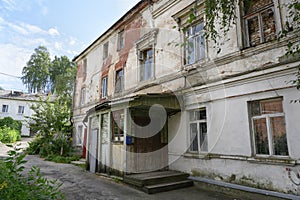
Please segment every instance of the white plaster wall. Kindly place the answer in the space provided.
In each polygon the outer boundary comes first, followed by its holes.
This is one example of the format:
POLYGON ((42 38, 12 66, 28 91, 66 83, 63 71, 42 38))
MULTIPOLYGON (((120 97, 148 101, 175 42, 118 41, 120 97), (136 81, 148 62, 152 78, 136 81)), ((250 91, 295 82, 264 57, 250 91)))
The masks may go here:
POLYGON ((25 100, 9 99, 4 99, 0 98, 0 107, 1 105, 0 116, 1 118, 8 117, 8 116, 13 118, 13 119, 22 121, 22 124, 21 135, 25 136, 29 136, 30 134, 30 130, 27 123, 26 124, 25 116, 30 116, 34 113, 33 112, 30 108, 32 102, 24 101, 25 100), (8 105, 8 113, 2 113, 2 105, 8 105), (18 107, 20 106, 24 106, 24 114, 18 114, 18 107))

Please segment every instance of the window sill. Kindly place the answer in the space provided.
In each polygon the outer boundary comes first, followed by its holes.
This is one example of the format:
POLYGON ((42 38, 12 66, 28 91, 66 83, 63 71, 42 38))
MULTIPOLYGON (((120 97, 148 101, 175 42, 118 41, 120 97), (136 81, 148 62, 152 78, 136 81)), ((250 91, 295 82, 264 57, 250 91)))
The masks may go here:
POLYGON ((195 69, 200 66, 202 66, 206 64, 208 60, 207 58, 204 58, 191 64, 185 64, 183 68, 184 70, 189 71, 195 69))
POLYGON ((278 157, 272 156, 256 156, 252 158, 248 158, 247 161, 251 163, 258 163, 265 164, 276 165, 280 165, 295 166, 297 163, 297 161, 292 159, 289 157, 282 156, 278 157))
POLYGON ((209 154, 204 152, 187 152, 182 155, 187 158, 203 159, 209 159, 209 154))

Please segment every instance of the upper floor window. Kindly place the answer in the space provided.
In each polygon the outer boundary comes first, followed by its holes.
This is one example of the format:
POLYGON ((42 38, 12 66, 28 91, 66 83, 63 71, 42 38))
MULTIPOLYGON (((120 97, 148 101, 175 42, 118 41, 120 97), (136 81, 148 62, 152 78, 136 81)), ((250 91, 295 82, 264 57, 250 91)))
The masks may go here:
POLYGON ((124 48, 124 31, 122 31, 118 33, 118 50, 120 50, 124 48))
POLYGON ((24 106, 18 106, 18 114, 24 114, 24 106))
POLYGON ((80 103, 82 106, 85 102, 86 96, 86 88, 85 87, 81 89, 81 98, 80 96, 81 100, 80 98, 80 103))
POLYGON ((109 42, 106 42, 103 46, 103 59, 106 59, 108 56, 109 42))
POLYGON ((189 112, 189 122, 190 142, 190 149, 188 149, 192 152, 199 152, 199 151, 203 152, 207 152, 208 150, 207 130, 207 120, 206 109, 204 108, 205 109, 194 110, 189 112))
POLYGON ((119 92, 123 91, 124 87, 124 71, 125 70, 121 69, 117 71, 116 72, 115 87, 115 92, 119 92))
POLYGON ((86 75, 87 71, 87 60, 86 57, 83 61, 83 67, 82 72, 83 70, 83 75, 86 75))
POLYGON ((269 155, 288 156, 288 148, 286 135, 285 118, 284 111, 283 113, 282 98, 272 99, 267 100, 255 101, 249 103, 251 123, 252 125, 252 131, 254 142, 255 154, 260 155, 269 155))
POLYGON ((204 28, 204 24, 205 23, 201 22, 189 27, 186 32, 186 36, 185 53, 185 64, 192 64, 205 58, 205 47, 204 28))
POLYGON ((139 52, 140 70, 140 81, 144 81, 150 79, 154 77, 154 60, 153 49, 146 49, 148 50, 144 50, 140 52, 139 52))
POLYGON ((2 111, 3 113, 7 113, 8 111, 8 105, 2 105, 2 111))
POLYGON ((108 97, 107 96, 107 76, 103 78, 102 79, 102 98, 108 97))
POLYGON ((243 16, 245 27, 245 38, 246 46, 251 47, 249 46, 254 46, 270 41, 274 40, 276 37, 276 29, 275 10, 273 0, 244 0, 244 16, 243 16))

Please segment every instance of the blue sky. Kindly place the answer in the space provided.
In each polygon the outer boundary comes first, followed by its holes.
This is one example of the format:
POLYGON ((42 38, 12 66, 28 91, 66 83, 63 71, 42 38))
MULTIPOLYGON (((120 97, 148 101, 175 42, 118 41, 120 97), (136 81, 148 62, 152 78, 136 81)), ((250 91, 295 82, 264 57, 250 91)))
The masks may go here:
POLYGON ((0 86, 5 89, 20 90, 26 91, 19 78, 23 68, 36 47, 43 45, 47 47, 52 57, 56 56, 66 55, 71 59, 82 51, 124 14, 140 0, 0 0, 0 86))

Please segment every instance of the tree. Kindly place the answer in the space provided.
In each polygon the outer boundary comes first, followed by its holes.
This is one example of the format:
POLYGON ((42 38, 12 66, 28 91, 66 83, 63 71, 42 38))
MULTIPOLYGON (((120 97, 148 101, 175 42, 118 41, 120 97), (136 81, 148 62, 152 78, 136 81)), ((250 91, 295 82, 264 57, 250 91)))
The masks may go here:
POLYGON ((22 81, 27 87, 29 92, 32 93, 45 91, 47 88, 49 72, 49 67, 51 64, 50 54, 47 49, 47 48, 43 46, 40 46, 33 51, 35 51, 31 56, 25 67, 23 68, 22 73, 23 77, 21 77, 22 81))
POLYGON ((51 91, 56 94, 64 94, 62 93, 68 94, 72 94, 75 77, 76 73, 76 69, 75 64, 68 59, 69 58, 65 56, 59 57, 55 56, 55 57, 49 70, 50 79, 51 87, 51 91))

